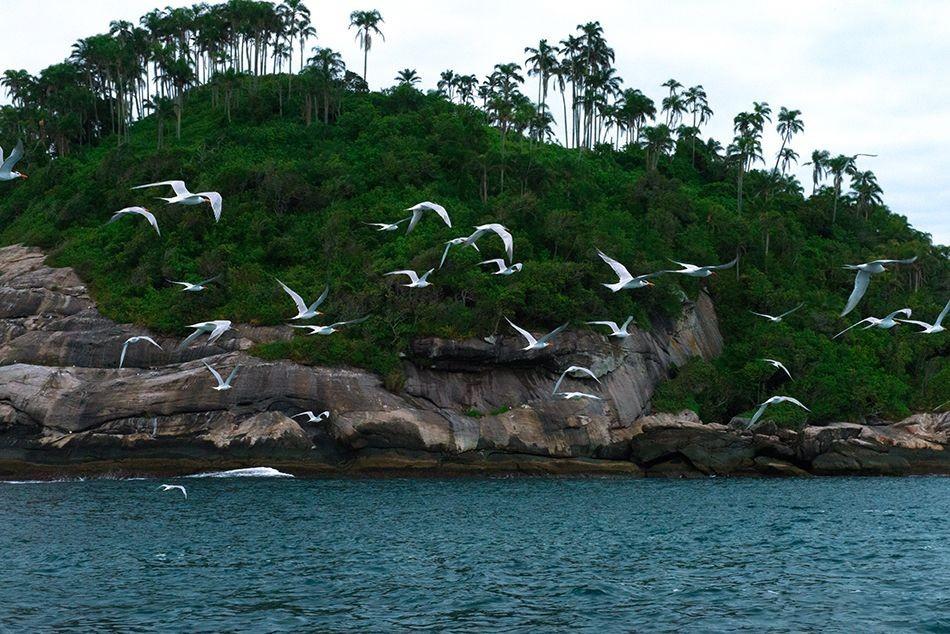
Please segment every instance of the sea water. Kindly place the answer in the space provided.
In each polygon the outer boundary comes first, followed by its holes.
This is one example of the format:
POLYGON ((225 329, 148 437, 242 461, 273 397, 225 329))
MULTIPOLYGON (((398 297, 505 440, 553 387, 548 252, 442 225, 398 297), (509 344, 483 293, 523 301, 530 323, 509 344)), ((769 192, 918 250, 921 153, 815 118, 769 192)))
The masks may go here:
POLYGON ((950 478, 881 478, 648 480, 619 478, 321 479, 219 478, 0 484, 0 631, 399 631, 424 629, 442 631, 808 631, 819 632, 950 631, 950 478), (161 483, 185 485, 189 496, 158 490, 161 483))

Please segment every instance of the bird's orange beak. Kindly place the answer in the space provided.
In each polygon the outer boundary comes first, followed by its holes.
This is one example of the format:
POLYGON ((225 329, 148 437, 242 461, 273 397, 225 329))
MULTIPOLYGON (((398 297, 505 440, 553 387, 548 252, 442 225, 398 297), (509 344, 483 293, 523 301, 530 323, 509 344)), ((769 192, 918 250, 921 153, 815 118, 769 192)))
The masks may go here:
POLYGON ((710 271, 711 274, 715 276, 716 274, 717 276, 717 272, 715 271, 710 271))
POLYGON ((648 286, 655 286, 655 284, 647 280, 645 283, 648 286))
POLYGON ((27 179, 29 177, 25 174, 21 173, 19 174, 19 178, 23 179, 27 179))

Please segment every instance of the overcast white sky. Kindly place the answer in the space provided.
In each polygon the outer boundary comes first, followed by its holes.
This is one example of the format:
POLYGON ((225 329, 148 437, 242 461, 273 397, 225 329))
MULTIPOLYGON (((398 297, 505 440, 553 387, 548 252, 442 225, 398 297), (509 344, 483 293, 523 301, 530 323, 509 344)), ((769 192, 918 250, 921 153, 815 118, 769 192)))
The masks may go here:
MULTIPOLYGON (((946 68, 950 55, 950 3, 894 0, 890 2, 799 1, 787 2, 689 0, 565 3, 535 0, 483 0, 471 2, 408 0, 313 1, 309 2, 318 34, 317 44, 339 50, 350 68, 361 69, 361 53, 347 24, 351 10, 376 8, 383 14, 385 41, 376 41, 369 60, 369 82, 374 89, 391 85, 398 68, 414 67, 423 78, 423 87, 433 87, 442 69, 484 75, 496 62, 524 62, 523 49, 544 37, 556 43, 582 22, 600 20, 609 44, 617 51, 616 65, 627 87, 638 87, 658 101, 664 93, 661 83, 672 76, 685 85, 704 84, 715 114, 707 131, 725 144, 731 139, 731 117, 755 100, 802 110, 807 131, 793 142, 804 162, 815 147, 837 153, 877 153, 880 157, 863 159, 862 167, 873 169, 885 191, 886 203, 943 244, 950 244, 950 88, 946 68)), ((67 56, 74 39, 106 30, 111 19, 135 20, 155 6, 184 6, 193 2, 144 0, 51 0, 19 2, 0 0, 0 69, 21 68, 34 72, 67 56)), ((773 134, 764 148, 773 154, 778 148, 773 134)), ((801 180, 810 188, 809 168, 800 169, 801 180)))

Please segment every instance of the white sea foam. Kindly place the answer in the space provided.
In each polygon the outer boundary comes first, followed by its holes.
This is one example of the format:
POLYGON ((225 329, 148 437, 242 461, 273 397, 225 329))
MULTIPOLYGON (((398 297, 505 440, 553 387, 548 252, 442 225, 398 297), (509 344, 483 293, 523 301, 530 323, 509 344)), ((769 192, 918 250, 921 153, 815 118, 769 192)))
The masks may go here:
POLYGON ((252 468, 247 468, 223 471, 203 473, 186 476, 193 478, 212 477, 216 478, 239 477, 276 477, 293 478, 294 476, 290 474, 281 472, 273 468, 267 467, 256 467, 252 468))

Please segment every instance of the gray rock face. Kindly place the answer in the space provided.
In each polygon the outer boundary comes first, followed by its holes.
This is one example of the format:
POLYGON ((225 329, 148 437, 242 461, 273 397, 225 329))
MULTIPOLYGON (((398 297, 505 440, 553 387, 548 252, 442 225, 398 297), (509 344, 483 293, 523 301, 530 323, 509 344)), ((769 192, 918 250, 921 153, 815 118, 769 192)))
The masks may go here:
POLYGON ((404 390, 397 395, 386 390, 377 376, 359 369, 311 367, 287 362, 265 362, 246 353, 255 342, 292 336, 289 327, 240 328, 240 336, 228 332, 212 347, 199 342, 179 353, 179 339, 156 337, 163 351, 146 344, 129 346, 124 369, 115 368, 125 339, 144 330, 114 323, 99 314, 81 281, 71 270, 49 268, 38 250, 15 246, 0 249, 0 474, 110 470, 177 472, 211 466, 265 464, 303 472, 346 470, 493 470, 568 473, 598 471, 639 475, 661 475, 950 472, 947 459, 948 416, 923 415, 892 425, 872 428, 841 423, 794 432, 748 433, 731 426, 705 425, 692 413, 648 415, 653 390, 672 368, 695 356, 714 357, 723 347, 712 302, 704 294, 674 323, 655 324, 652 332, 638 331, 620 344, 592 332, 566 332, 542 353, 522 353, 520 340, 505 335, 495 341, 419 339, 406 352, 404 390), (560 369, 572 364, 590 366, 602 383, 566 379, 565 388, 597 391, 604 401, 553 399, 550 392, 560 369), (217 393, 201 358, 225 373, 241 364, 231 390, 217 393), (331 410, 330 420, 314 425, 290 417, 302 410, 331 410))

